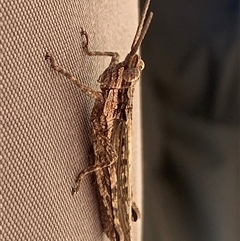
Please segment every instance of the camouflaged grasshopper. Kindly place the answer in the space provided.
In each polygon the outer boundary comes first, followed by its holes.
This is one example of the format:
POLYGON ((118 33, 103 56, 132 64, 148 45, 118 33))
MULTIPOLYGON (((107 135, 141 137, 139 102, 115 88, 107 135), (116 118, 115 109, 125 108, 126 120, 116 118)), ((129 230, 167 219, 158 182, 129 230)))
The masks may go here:
POLYGON ((76 185, 72 190, 72 195, 79 190, 81 180, 88 174, 94 172, 95 174, 100 205, 103 229, 106 234, 111 241, 132 241, 131 226, 131 222, 139 219, 140 213, 136 205, 132 199, 131 174, 131 137, 132 107, 134 87, 139 78, 144 67, 144 63, 137 52, 143 40, 148 29, 153 16, 151 11, 145 21, 150 0, 146 0, 137 30, 129 53, 123 62, 119 62, 119 54, 115 52, 108 52, 90 51, 88 47, 88 34, 81 28, 81 33, 83 40, 82 44, 84 52, 90 56, 111 56, 111 61, 108 67, 98 79, 101 91, 96 91, 89 87, 78 82, 76 78, 69 73, 64 69, 57 65, 51 54, 47 53, 45 58, 50 60, 52 68, 65 76, 80 88, 81 91, 90 97, 95 99, 95 103, 91 115, 92 137, 92 141, 94 153, 94 164, 86 168, 80 172, 76 180, 76 185))

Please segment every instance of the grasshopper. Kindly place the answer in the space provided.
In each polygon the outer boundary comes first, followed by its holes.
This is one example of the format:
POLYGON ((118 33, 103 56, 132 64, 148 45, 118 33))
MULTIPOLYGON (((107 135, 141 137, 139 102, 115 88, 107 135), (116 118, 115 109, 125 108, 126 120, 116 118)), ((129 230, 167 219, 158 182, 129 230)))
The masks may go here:
POLYGON ((150 11, 146 20, 147 11, 151 0, 146 0, 140 19, 139 24, 130 50, 123 62, 119 62, 119 54, 115 52, 110 52, 90 51, 88 45, 89 41, 87 32, 81 28, 82 46, 85 53, 90 56, 107 56, 111 57, 110 63, 106 70, 102 73, 97 81, 100 85, 100 91, 94 90, 90 87, 80 83, 74 76, 58 65, 53 57, 50 53, 46 54, 45 58, 49 60, 53 69, 67 77, 71 81, 80 88, 80 90, 88 96, 95 99, 95 101, 90 120, 92 128, 92 143, 94 152, 93 156, 94 164, 81 171, 76 179, 76 183, 72 190, 72 194, 76 193, 79 189, 83 177, 91 173, 95 173, 97 188, 99 199, 103 229, 106 234, 111 241, 132 241, 131 226, 131 222, 139 219, 140 213, 136 205, 132 199, 131 174, 131 146, 132 110, 133 96, 135 85, 139 79, 145 63, 137 53, 151 22, 153 15, 150 11))

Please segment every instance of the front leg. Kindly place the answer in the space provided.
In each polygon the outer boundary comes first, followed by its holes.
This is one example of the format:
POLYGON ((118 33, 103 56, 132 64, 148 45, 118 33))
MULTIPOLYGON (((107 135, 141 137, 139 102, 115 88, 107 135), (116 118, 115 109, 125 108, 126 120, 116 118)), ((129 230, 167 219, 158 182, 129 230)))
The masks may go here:
POLYGON ((112 57, 111 60, 110 65, 115 64, 117 64, 119 61, 119 54, 116 52, 109 52, 103 51, 105 52, 99 51, 90 51, 88 45, 89 41, 88 40, 88 35, 86 31, 84 31, 81 27, 81 36, 85 38, 85 42, 83 39, 82 44, 83 49, 87 55, 92 56, 107 56, 112 57))

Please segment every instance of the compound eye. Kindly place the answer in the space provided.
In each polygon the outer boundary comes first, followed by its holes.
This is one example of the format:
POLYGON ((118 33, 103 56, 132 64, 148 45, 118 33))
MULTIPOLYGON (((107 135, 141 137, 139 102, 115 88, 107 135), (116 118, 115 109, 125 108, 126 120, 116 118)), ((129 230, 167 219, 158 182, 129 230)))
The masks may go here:
POLYGON ((138 66, 142 71, 144 69, 145 65, 144 61, 141 59, 140 58, 138 65, 138 66))
POLYGON ((141 72, 142 71, 138 69, 140 68, 130 68, 125 70, 124 69, 123 75, 123 79, 128 82, 133 82, 139 79, 141 72))

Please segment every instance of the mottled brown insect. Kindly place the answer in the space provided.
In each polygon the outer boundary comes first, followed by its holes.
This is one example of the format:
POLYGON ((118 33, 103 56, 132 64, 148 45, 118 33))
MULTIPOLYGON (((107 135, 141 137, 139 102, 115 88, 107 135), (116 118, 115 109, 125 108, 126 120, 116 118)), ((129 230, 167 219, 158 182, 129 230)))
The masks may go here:
POLYGON ((97 190, 101 209, 102 222, 104 231, 111 241, 132 241, 131 228, 131 222, 136 221, 139 217, 140 213, 136 205, 132 199, 131 176, 131 138, 132 106, 134 87, 139 78, 144 67, 144 63, 139 55, 136 54, 149 27, 153 14, 154 13, 150 12, 145 22, 145 20, 150 0, 146 0, 141 17, 130 51, 123 62, 119 62, 119 54, 114 52, 108 52, 90 51, 88 45, 88 34, 81 28, 81 33, 83 40, 82 45, 85 53, 90 56, 111 56, 111 61, 108 67, 98 79, 101 91, 96 91, 89 87, 78 82, 76 78, 74 77, 64 69, 57 65, 51 54, 47 53, 45 58, 50 60, 51 67, 68 78, 81 89, 80 90, 90 97, 95 99, 95 103, 91 114, 92 136, 92 141, 94 153, 94 164, 86 168, 80 172, 76 180, 76 185, 72 190, 72 194, 78 191, 83 177, 94 171, 98 188, 97 190))

